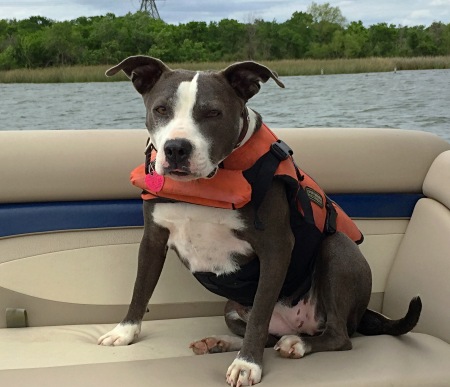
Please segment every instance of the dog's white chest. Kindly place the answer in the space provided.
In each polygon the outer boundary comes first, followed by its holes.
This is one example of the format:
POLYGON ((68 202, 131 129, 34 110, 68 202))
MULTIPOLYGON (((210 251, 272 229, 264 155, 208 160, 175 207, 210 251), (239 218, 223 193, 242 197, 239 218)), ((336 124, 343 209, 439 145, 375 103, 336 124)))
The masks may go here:
POLYGON ((249 243, 237 237, 233 231, 243 230, 245 227, 237 212, 232 210, 213 208, 183 203, 155 204, 153 219, 155 223, 168 229, 170 233, 168 242, 168 246, 176 251, 182 260, 186 262, 191 272, 213 272, 218 275, 234 272, 239 268, 233 257, 234 254, 248 255, 252 249, 249 243))

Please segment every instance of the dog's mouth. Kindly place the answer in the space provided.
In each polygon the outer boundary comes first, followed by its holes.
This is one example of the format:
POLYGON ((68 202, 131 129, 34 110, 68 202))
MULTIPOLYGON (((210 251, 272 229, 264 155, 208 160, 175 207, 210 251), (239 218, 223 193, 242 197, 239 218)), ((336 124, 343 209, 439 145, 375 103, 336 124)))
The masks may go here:
POLYGON ((190 174, 189 172, 181 170, 175 169, 177 170, 173 170, 169 172, 170 175, 179 176, 177 177, 182 177, 189 176, 190 174))
POLYGON ((175 180, 184 181, 192 180, 196 178, 188 169, 176 168, 172 169, 169 168, 165 169, 165 175, 167 175, 171 178, 175 180))
POLYGON ((217 172, 218 168, 216 167, 206 176, 195 173, 192 173, 190 170, 182 168, 176 168, 172 169, 168 168, 165 169, 164 174, 169 176, 175 180, 182 181, 196 180, 197 179, 204 178, 209 179, 215 176, 217 172))

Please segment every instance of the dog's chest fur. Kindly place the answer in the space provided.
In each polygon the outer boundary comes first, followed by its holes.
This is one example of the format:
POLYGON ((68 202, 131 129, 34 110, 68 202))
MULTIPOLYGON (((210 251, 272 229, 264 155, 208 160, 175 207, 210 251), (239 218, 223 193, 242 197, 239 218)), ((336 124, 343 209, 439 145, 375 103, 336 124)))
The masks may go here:
POLYGON ((252 253, 252 249, 249 243, 237 237, 234 231, 244 231, 245 225, 237 211, 207 207, 185 203, 160 203, 155 205, 153 212, 153 222, 169 230, 170 234, 167 244, 170 248, 174 249, 191 272, 212 272, 218 275, 232 273, 240 268, 235 259, 236 255, 248 255, 252 253))

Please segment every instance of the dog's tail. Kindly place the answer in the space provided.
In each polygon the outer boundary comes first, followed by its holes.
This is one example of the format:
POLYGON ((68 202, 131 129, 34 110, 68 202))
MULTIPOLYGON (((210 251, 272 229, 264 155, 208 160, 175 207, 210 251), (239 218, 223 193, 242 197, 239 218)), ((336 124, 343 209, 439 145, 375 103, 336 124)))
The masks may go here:
POLYGON ((364 335, 380 335, 384 334, 396 336, 405 334, 413 329, 416 325, 420 316, 422 308, 422 303, 420 297, 417 296, 410 301, 408 311, 403 318, 396 320, 392 320, 381 314, 369 309, 366 310, 357 329, 358 332, 364 335))

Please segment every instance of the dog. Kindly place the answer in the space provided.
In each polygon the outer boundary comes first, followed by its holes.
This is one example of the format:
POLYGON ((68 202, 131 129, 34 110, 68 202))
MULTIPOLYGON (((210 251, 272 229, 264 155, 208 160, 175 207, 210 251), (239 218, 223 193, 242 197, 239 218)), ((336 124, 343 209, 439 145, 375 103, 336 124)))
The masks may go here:
MULTIPOLYGON (((195 354, 239 351, 226 373, 227 383, 232 386, 252 385, 261 382, 264 347, 272 346, 284 358, 300 358, 312 352, 349 350, 353 347, 349 338, 357 331, 367 335, 387 334, 398 335, 409 332, 418 322, 422 305, 419 297, 413 298, 404 319, 391 320, 367 308, 371 292, 371 274, 370 267, 354 241, 339 231, 321 238, 315 251, 310 285, 304 293, 295 291, 290 295, 280 296, 290 263, 295 241, 291 228, 291 208, 287 199, 286 186, 280 179, 270 179, 268 188, 258 208, 258 219, 264 227, 255 227, 255 209, 251 202, 236 210, 203 206, 176 200, 144 200, 144 234, 139 251, 137 276, 131 303, 124 319, 111 331, 99 338, 98 344, 107 346, 128 345, 139 335, 142 319, 160 275, 168 248, 174 249, 185 266, 195 275, 199 273, 213 273, 213 277, 221 278, 231 273, 238 273, 247 265, 258 262, 258 282, 251 304, 245 305, 235 299, 230 299, 225 306, 225 321, 235 336, 214 336, 204 338, 190 345, 195 354)), ((256 136, 262 124, 261 115, 245 106, 247 101, 260 91, 261 84, 271 79, 280 87, 284 87, 276 73, 264 66, 252 61, 236 63, 221 71, 197 72, 171 69, 160 60, 145 56, 131 56, 107 71, 109 77, 123 70, 143 98, 146 108, 146 123, 154 156, 149 165, 154 175, 183 187, 194 181, 213 181, 224 160, 256 136)))

